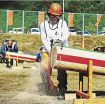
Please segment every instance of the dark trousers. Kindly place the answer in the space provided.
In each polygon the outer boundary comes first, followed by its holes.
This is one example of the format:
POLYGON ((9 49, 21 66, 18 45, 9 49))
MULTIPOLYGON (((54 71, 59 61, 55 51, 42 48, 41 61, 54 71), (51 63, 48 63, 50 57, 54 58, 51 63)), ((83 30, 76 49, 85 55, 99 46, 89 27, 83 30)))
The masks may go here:
POLYGON ((7 67, 11 67, 13 64, 13 59, 10 59, 6 58, 6 61, 7 67))
POLYGON ((5 62, 5 58, 1 56, 3 55, 0 55, 0 56, 0 62, 3 63, 5 62))
POLYGON ((58 74, 57 79, 59 81, 58 86, 59 92, 60 94, 64 94, 67 90, 67 75, 66 70, 58 70, 58 74))

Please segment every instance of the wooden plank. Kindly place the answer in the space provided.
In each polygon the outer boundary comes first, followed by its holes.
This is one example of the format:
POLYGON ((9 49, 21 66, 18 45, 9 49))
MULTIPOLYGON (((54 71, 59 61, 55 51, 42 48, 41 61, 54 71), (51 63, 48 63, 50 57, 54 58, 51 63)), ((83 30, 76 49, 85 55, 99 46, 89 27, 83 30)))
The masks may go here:
POLYGON ((105 75, 105 54, 96 52, 87 51, 76 49, 63 47, 61 50, 61 47, 54 47, 52 50, 51 54, 52 55, 50 56, 55 58, 51 58, 51 64, 52 62, 51 66, 52 68, 63 69, 72 71, 83 72, 87 72, 87 67, 89 60, 93 60, 94 64, 93 69, 93 73, 96 74, 105 75))
POLYGON ((18 59, 18 60, 31 61, 35 62, 36 58, 36 57, 37 56, 28 54, 18 53, 10 52, 6 52, 6 58, 15 59, 19 58, 18 59))
POLYGON ((63 47, 62 50, 60 47, 56 47, 57 53, 56 52, 57 58, 57 60, 61 61, 70 62, 83 64, 87 65, 89 61, 89 60, 93 60, 94 62, 94 66, 96 66, 105 67, 105 54, 101 53, 102 52, 89 51, 77 49, 63 47))
POLYGON ((87 94, 83 92, 77 91, 78 90, 75 91, 77 95, 83 98, 88 99, 91 97, 87 94))
POLYGON ((76 99, 76 94, 74 93, 65 93, 65 101, 70 101, 76 99))
POLYGON ((94 99, 74 99, 73 104, 105 104, 105 98, 96 98, 94 99))

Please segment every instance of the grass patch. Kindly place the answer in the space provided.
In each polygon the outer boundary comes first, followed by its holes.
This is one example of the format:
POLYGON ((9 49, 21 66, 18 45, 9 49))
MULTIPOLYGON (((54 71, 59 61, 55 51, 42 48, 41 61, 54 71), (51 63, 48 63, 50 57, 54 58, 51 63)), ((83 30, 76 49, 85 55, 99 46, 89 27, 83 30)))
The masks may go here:
MULTIPOLYGON (((79 89, 79 73, 77 72, 67 71, 68 79, 67 77, 68 86, 67 84, 68 90, 69 91, 74 91, 79 89)), ((105 80, 105 76, 97 75, 93 75, 93 91, 105 91, 105 86, 104 82, 105 80)), ((55 71, 53 72, 51 77, 53 81, 55 86, 57 86, 58 83, 57 78, 57 72, 55 71)), ((88 78, 84 76, 84 87, 83 85, 84 91, 87 91, 88 78)))
MULTIPOLYGON (((19 48, 20 51, 27 52, 38 52, 40 47, 41 46, 43 45, 41 40, 41 36, 39 35, 22 34, 21 34, 4 34, 0 36, 0 41, 2 41, 4 39, 10 39, 17 40, 19 48)), ((99 36, 93 35, 95 36, 85 36, 84 39, 84 49, 87 50, 92 50, 96 47, 101 46, 105 46, 105 42, 104 39, 105 41, 105 36, 99 36)), ((81 36, 70 36, 68 40, 69 42, 69 47, 77 48, 82 49, 82 47, 83 37, 81 36)))
POLYGON ((19 71, 20 70, 16 71, 12 71, 8 70, 10 71, 4 70, 0 70, 0 96, 3 100, 4 97, 4 99, 7 98, 11 98, 16 95, 18 91, 21 91, 25 89, 25 85, 29 76, 30 76, 30 74, 29 70, 25 70, 19 71))

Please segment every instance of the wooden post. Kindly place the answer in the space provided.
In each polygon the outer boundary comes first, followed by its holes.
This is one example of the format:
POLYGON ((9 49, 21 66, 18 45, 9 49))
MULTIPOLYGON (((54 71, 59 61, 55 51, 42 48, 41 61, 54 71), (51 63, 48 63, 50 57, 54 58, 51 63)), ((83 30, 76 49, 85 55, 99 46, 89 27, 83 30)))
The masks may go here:
POLYGON ((82 93, 83 89, 83 75, 80 71, 79 74, 79 91, 81 91, 82 93))
POLYGON ((91 60, 89 60, 88 69, 87 70, 88 84, 88 93, 87 94, 83 93, 83 77, 85 74, 83 76, 83 73, 79 72, 79 91, 76 91, 76 95, 77 95, 81 98, 91 99, 92 97, 92 82, 93 68, 93 61, 91 60))
POLYGON ((89 60, 88 71, 88 96, 89 94, 91 100, 92 96, 92 86, 93 88, 92 83, 93 85, 92 81, 93 71, 93 61, 91 60, 89 60))
MULTIPOLYGON (((79 72, 79 91, 82 92, 83 92, 83 73, 79 72)), ((81 96, 81 98, 82 98, 82 97, 81 96)))
POLYGON ((16 67, 18 64, 18 55, 16 61, 16 67))

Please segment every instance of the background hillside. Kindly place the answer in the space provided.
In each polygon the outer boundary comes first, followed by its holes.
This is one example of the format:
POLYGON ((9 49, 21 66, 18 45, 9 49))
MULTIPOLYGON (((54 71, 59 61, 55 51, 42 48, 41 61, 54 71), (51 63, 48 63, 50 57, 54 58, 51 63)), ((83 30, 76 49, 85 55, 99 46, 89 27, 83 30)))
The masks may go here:
MULTIPOLYGON (((21 35, 12 35, 12 34, 10 35, 4 34, 0 36, 0 42, 1 42, 5 39, 10 39, 17 40, 20 52, 21 51, 26 52, 35 53, 39 51, 40 46, 42 46, 42 44, 41 39, 39 35, 25 35, 27 34, 21 35)), ((96 47, 101 46, 105 46, 105 36, 91 36, 89 37, 84 37, 84 49, 87 50, 92 50, 96 47)), ((82 49, 83 47, 82 45, 83 41, 83 37, 81 36, 70 36, 69 39, 69 47, 77 48, 82 49)))

